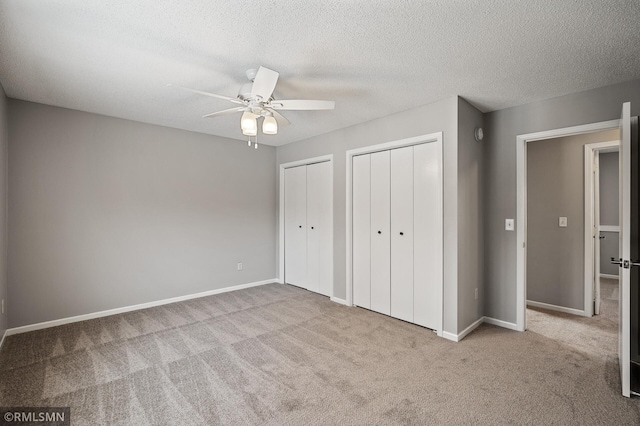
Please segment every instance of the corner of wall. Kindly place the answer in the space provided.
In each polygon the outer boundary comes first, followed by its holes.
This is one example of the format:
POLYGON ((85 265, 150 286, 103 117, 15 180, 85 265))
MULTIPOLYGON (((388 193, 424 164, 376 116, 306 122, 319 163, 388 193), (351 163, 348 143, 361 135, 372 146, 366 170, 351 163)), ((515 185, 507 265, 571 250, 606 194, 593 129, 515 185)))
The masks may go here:
POLYGON ((458 151, 457 166, 457 214, 458 246, 457 255, 458 293, 457 332, 461 333, 483 318, 484 312, 484 274, 483 267, 484 263, 483 250, 484 241, 483 222, 483 142, 475 140, 475 129, 484 125, 484 114, 462 97, 457 98, 457 126, 458 130, 457 147, 458 151))
POLYGON ((442 101, 446 111, 452 122, 450 128, 443 131, 443 148, 442 152, 443 158, 443 228, 444 232, 443 251, 443 336, 452 335, 457 335, 458 323, 458 271, 457 267, 458 257, 458 199, 457 195, 458 189, 458 109, 459 97, 455 95, 442 101))

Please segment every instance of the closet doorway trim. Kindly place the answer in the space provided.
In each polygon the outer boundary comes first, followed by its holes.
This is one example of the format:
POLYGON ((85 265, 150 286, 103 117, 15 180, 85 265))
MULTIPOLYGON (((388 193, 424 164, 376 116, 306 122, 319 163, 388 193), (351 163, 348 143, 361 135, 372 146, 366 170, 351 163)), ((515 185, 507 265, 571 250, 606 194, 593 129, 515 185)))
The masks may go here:
POLYGON ((330 185, 332 189, 330 200, 330 239, 329 243, 331 248, 332 255, 330 257, 330 276, 332 277, 331 288, 331 298, 334 298, 333 279, 333 271, 334 267, 333 256, 333 180, 333 154, 309 158, 281 164, 279 166, 279 225, 278 229, 279 235, 279 244, 278 249, 279 253, 278 260, 278 282, 284 285, 285 273, 285 237, 284 233, 285 227, 285 219, 284 215, 285 209, 284 201, 285 189, 285 169, 318 163, 327 162, 331 162, 330 173, 330 185))
MULTIPOLYGON (((352 202, 353 198, 352 189, 352 181, 353 177, 352 162, 353 157, 359 155, 366 154, 425 143, 437 143, 439 148, 441 165, 443 164, 442 153, 442 149, 443 131, 389 142, 346 151, 346 304, 353 307, 352 254, 353 247, 352 232, 353 209, 352 202)), ((441 191, 441 198, 440 202, 443 206, 443 191, 441 191)), ((440 327, 440 334, 443 327, 440 327)), ((443 173, 442 166, 440 172, 443 173)), ((443 176, 441 174, 441 182, 443 176)))

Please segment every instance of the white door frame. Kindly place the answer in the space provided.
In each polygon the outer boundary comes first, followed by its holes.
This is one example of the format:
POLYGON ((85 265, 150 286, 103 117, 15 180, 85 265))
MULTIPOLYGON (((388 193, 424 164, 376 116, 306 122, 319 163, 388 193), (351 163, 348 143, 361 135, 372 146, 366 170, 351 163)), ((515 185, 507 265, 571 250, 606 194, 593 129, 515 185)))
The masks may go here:
POLYGON ((285 284, 285 249, 284 210, 285 196, 284 192, 285 178, 285 169, 295 167, 324 162, 331 162, 330 173, 330 181, 331 193, 329 211, 330 209, 329 234, 329 244, 331 248, 330 265, 331 287, 330 298, 334 296, 333 256, 334 247, 333 243, 333 159, 333 154, 309 158, 281 164, 279 166, 279 243, 278 270, 278 283, 285 284))
POLYGON ((601 122, 519 135, 516 138, 517 175, 516 226, 516 246, 517 250, 516 265, 516 330, 525 332, 526 326, 526 238, 527 232, 526 211, 527 207, 526 202, 527 195, 526 190, 527 186, 526 177, 527 173, 526 164, 526 144, 530 142, 599 131, 618 129, 620 119, 601 122))
POLYGON ((596 155, 602 152, 614 152, 613 148, 619 147, 619 140, 596 143, 585 144, 584 149, 584 265, 584 316, 589 317, 595 315, 593 303, 594 299, 600 297, 599 276, 596 275, 599 269, 598 264, 593 262, 599 262, 599 248, 600 241, 599 237, 600 223, 596 223, 596 218, 595 209, 599 207, 597 182, 594 182, 593 174, 598 172, 594 167, 594 162, 596 155), (594 281, 596 284, 594 290, 594 281))
MULTIPOLYGON (((437 143, 439 148, 441 165, 443 166, 442 149, 443 131, 400 140, 354 149, 346 151, 346 304, 353 307, 352 254, 353 247, 352 232, 352 221, 353 217, 352 202, 353 197, 352 190, 352 158, 357 155, 365 154, 424 143, 437 143)), ((440 337, 442 334, 442 317, 440 326, 436 331, 440 337)), ((440 202, 443 206, 443 192, 441 189, 440 194, 441 198, 440 202)), ((440 170, 442 182, 443 171, 441 166, 440 170)), ((443 316, 444 314, 444 304, 443 306, 443 316)))

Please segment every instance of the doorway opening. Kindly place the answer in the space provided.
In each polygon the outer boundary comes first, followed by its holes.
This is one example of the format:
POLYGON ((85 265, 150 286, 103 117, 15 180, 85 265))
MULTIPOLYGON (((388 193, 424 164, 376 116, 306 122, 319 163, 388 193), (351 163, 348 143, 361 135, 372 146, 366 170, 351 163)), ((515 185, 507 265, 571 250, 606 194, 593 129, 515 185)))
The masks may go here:
MULTIPOLYGON (((619 266, 619 286, 618 321, 617 350, 622 395, 628 397, 632 392, 634 379, 640 377, 640 368, 634 369, 636 365, 635 359, 640 359, 638 348, 638 307, 640 299, 638 289, 640 262, 640 245, 638 219, 639 194, 638 173, 639 168, 638 135, 638 117, 631 117, 631 103, 627 102, 622 105, 620 120, 616 120, 517 136, 516 146, 517 152, 517 228, 516 297, 516 313, 517 329, 523 331, 527 328, 526 299, 528 285, 527 280, 527 252, 530 246, 526 238, 532 234, 528 231, 527 214, 527 150, 529 143, 554 138, 578 135, 586 135, 594 132, 618 129, 619 146, 619 258, 613 262, 619 266)), ((585 299, 583 309, 588 309, 593 299, 588 298, 589 285, 584 291, 585 299)), ((568 223, 568 216, 563 220, 558 218, 558 226, 568 223)), ((572 315, 576 319, 590 319, 572 315)))
MULTIPOLYGON (((529 292, 529 271, 535 265, 529 265, 533 259, 529 259, 528 252, 538 244, 543 248, 549 239, 561 241, 569 232, 573 232, 573 243, 583 241, 584 219, 584 208, 582 202, 583 190, 567 192, 566 182, 570 179, 562 166, 556 178, 544 170, 545 161, 557 162, 569 158, 566 153, 562 155, 555 153, 550 154, 539 144, 545 144, 553 148, 555 139, 579 136, 585 139, 601 132, 618 130, 619 120, 610 121, 517 136, 517 243, 518 251, 517 258, 516 313, 517 329, 523 331, 527 328, 526 319, 527 302, 538 302, 540 308, 563 307, 567 309, 555 309, 567 313, 583 315, 593 299, 592 287, 587 288, 584 284, 583 248, 578 246, 578 254, 563 249, 554 257, 543 256, 536 268, 548 274, 540 278, 548 280, 554 273, 565 274, 563 278, 572 277, 573 284, 570 289, 559 289, 544 281, 540 287, 529 292), (530 217, 527 213, 531 204, 528 200, 529 181, 533 184, 545 183, 540 189, 541 199, 535 201, 534 207, 541 210, 530 217), (537 156, 542 168, 536 176, 529 176, 528 157, 531 153, 529 147, 542 147, 537 156), (572 211, 562 205, 565 195, 574 199, 572 211), (556 200, 560 205, 555 209, 549 208, 550 202, 556 200), (556 194, 544 194, 551 188, 561 190, 556 194), (568 255, 572 261, 571 270, 566 270, 568 255), (540 224, 529 223, 531 218, 540 219, 540 224), (536 229, 528 229, 533 225, 540 226, 540 232, 536 229), (577 198, 579 207, 574 207, 577 198), (551 178, 547 183, 542 181, 551 178)), ((579 164, 578 182, 583 182, 582 159, 574 156, 573 161, 579 164)), ((585 143, 576 145, 581 154, 585 143)))
MULTIPOLYGON (((610 185, 610 178, 601 186, 598 166, 601 152, 606 160, 605 152, 616 150, 619 143, 619 129, 611 128, 528 139, 525 147, 525 236, 526 246, 524 262, 525 268, 525 328, 583 351, 604 356, 611 355, 617 346, 618 314, 618 293, 614 287, 618 283, 609 279, 600 280, 600 225, 617 226, 618 198, 609 196, 618 190, 618 169, 606 170, 605 174, 613 172, 615 186, 610 185), (600 215, 600 198, 608 206, 612 201, 617 204, 600 215), (591 318, 601 307, 603 316, 591 318), (607 223, 599 222, 602 215, 607 223), (601 294, 605 298, 601 304, 601 294)), ((616 251, 612 256, 617 256, 617 238, 615 244, 616 251)), ((614 237, 608 231, 610 243, 614 237)))
MULTIPOLYGON (((526 146, 527 185, 526 190, 527 246, 526 261, 526 294, 527 302, 526 317, 528 329, 581 351, 605 357, 615 353, 618 325, 617 281, 604 278, 601 292, 600 283, 600 225, 618 226, 618 167, 611 167, 611 160, 618 161, 617 151, 619 135, 618 128, 533 141, 526 146), (600 177, 600 167, 601 152, 604 167, 602 183, 600 177), (602 306, 602 315, 593 318, 602 306), (605 300, 600 303, 601 293, 605 300)), ((615 252, 605 252, 617 258, 618 233, 615 233, 615 252)), ((614 237, 610 231, 609 238, 603 246, 609 249, 614 237)))
MULTIPOLYGON (((600 245, 599 234, 600 200, 598 164, 601 150, 615 150, 618 145, 618 130, 614 129, 533 141, 527 144, 526 154, 527 178, 526 198, 527 211, 526 295, 527 307, 554 311, 587 317, 594 316, 594 307, 599 308, 599 293, 600 245)), ((607 179, 602 186, 605 224, 611 227, 618 225, 618 166, 612 170, 606 169, 604 175, 607 179)), ((607 232, 609 238, 606 242, 613 242, 612 232, 607 232)), ((617 258, 617 250, 608 254, 617 258)), ((603 161, 605 166, 611 162, 603 161)), ((603 153, 603 160, 608 158, 603 153)))
POLYGON ((618 162, 619 130, 612 129, 533 141, 526 146, 527 185, 526 190, 527 245, 526 266, 527 329, 580 351, 605 358, 614 355, 617 347, 618 315, 618 282, 611 278, 617 278, 617 267, 609 267, 609 258, 606 264, 601 264, 601 253, 618 258, 618 232, 612 232, 618 223, 618 189, 619 173, 618 162), (600 282, 600 269, 611 273, 600 282))

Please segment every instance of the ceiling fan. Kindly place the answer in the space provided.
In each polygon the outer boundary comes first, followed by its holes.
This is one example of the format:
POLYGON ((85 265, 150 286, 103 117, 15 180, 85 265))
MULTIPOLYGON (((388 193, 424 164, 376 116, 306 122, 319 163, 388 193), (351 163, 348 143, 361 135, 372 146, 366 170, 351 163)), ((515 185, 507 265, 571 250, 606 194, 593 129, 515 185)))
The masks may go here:
POLYGON ((167 86, 175 87, 195 93, 216 98, 227 100, 240 106, 204 115, 203 118, 211 118, 238 112, 242 112, 241 125, 242 133, 247 136, 257 136, 257 119, 264 116, 262 128, 263 134, 276 134, 279 126, 285 126, 291 123, 277 111, 282 110, 325 110, 334 109, 335 101, 319 100, 278 100, 274 98, 273 93, 279 77, 279 73, 265 67, 261 66, 257 70, 250 69, 245 73, 249 81, 241 86, 238 94, 235 98, 171 84, 167 86))

